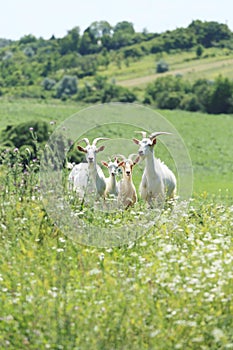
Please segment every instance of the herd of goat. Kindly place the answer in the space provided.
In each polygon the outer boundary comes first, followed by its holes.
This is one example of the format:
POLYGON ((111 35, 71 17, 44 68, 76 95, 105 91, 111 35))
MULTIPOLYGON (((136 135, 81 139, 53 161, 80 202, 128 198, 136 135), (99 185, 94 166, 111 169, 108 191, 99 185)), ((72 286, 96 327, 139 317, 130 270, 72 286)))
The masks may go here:
POLYGON ((83 199, 90 193, 94 193, 97 199, 101 197, 105 199, 112 195, 117 201, 118 206, 125 208, 132 206, 137 202, 137 194, 135 186, 133 182, 132 174, 133 168, 140 160, 145 160, 145 166, 141 181, 139 188, 139 196, 151 206, 161 203, 168 199, 173 199, 176 193, 176 178, 173 172, 159 159, 155 158, 154 153, 154 148, 158 136, 162 134, 170 134, 166 132, 154 132, 148 138, 145 131, 141 131, 142 139, 140 140, 133 138, 133 142, 139 146, 136 157, 132 155, 126 157, 122 155, 116 155, 113 161, 102 161, 102 165, 108 168, 109 173, 109 177, 106 178, 101 168, 97 163, 96 157, 97 153, 103 151, 105 146, 97 146, 98 141, 109 139, 100 137, 94 139, 91 145, 89 138, 84 138, 78 142, 78 150, 85 153, 87 162, 80 163, 73 166, 68 179, 69 183, 69 187, 76 191, 79 198, 83 199), (117 182, 117 176, 121 170, 121 180, 117 182), (85 148, 79 145, 83 140, 86 144, 85 148))

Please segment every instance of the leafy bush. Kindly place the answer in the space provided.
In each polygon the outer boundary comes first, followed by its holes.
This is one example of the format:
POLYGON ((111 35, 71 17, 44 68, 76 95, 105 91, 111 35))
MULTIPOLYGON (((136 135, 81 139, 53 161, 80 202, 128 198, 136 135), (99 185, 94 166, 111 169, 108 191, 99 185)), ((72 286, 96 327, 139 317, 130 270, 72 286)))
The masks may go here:
POLYGON ((75 76, 71 76, 65 75, 58 84, 57 89, 56 96, 57 98, 61 98, 66 96, 70 96, 76 93, 77 93, 78 88, 77 85, 77 77, 75 76))
POLYGON ((122 87, 112 84, 107 84, 104 89, 102 97, 101 102, 104 103, 112 101, 125 102, 131 102, 129 103, 136 101, 136 95, 132 92, 131 92, 126 88, 122 87))
POLYGON ((180 102, 180 103, 179 107, 184 110, 191 111, 193 112, 197 111, 201 109, 201 106, 198 100, 197 96, 191 93, 184 95, 184 96, 180 102))
POLYGON ((169 66, 167 62, 163 60, 160 60, 157 64, 156 68, 156 72, 158 73, 162 73, 167 71, 169 70, 169 66))
POLYGON ((220 76, 215 81, 213 87, 213 91, 210 100, 210 105, 207 111, 210 113, 216 114, 223 113, 231 113, 233 110, 232 95, 233 97, 233 83, 228 78, 224 78, 220 76))
POLYGON ((52 90, 56 83, 56 81, 50 78, 47 77, 42 81, 42 85, 45 91, 46 90, 48 91, 52 90))
POLYGON ((196 56, 199 58, 202 56, 204 49, 202 45, 198 45, 196 49, 196 56))
POLYGON ((32 132, 38 143, 43 144, 48 140, 51 129, 50 125, 46 122, 42 121, 30 121, 28 122, 22 123, 15 125, 9 125, 2 131, 1 136, 1 143, 7 146, 11 145, 16 148, 20 149, 21 147, 26 145, 35 148, 35 140, 32 136, 32 132))
POLYGON ((44 146, 49 137, 51 129, 51 125, 43 121, 28 121, 30 122, 21 123, 17 125, 9 125, 2 131, 1 136, 1 148, 4 149, 4 148, 8 150, 6 154, 4 154, 8 157, 11 166, 14 166, 15 160, 19 156, 21 161, 23 170, 24 170, 32 160, 39 164, 40 153, 40 149, 39 145, 44 146))
POLYGON ((165 109, 175 109, 179 108, 183 97, 183 94, 179 92, 175 91, 169 92, 164 91, 164 92, 159 93, 157 98, 156 100, 158 108, 165 109))

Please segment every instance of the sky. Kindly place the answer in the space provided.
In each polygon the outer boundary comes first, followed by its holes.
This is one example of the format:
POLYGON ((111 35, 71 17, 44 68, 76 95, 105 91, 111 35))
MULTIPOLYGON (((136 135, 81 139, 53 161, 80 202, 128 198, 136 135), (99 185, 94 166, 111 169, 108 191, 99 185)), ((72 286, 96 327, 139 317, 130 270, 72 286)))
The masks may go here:
POLYGON ((92 23, 96 21, 106 20, 109 24, 113 26, 122 21, 127 21, 133 23, 135 31, 140 32, 146 29, 150 32, 162 33, 167 30, 172 30, 179 27, 187 27, 194 20, 199 19, 203 21, 214 21, 227 24, 233 32, 233 2, 230 0, 197 0, 193 1, 185 0, 7 0, 3 0, 0 6, 0 38, 17 40, 26 35, 31 34, 39 38, 49 39, 53 34, 56 38, 60 38, 66 35, 68 31, 75 27, 80 27, 81 33, 92 23))

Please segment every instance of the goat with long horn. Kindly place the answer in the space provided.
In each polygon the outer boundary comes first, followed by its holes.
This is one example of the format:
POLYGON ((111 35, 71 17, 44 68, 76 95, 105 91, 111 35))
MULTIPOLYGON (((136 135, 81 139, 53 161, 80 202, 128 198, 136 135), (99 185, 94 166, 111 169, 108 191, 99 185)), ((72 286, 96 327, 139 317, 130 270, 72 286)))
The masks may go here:
POLYGON ((146 161, 145 167, 139 189, 140 196, 152 206, 154 201, 155 201, 159 204, 163 203, 166 199, 174 198, 176 191, 176 178, 174 174, 161 160, 154 157, 154 147, 157 141, 157 137, 164 134, 168 135, 171 133, 165 132, 152 132, 148 138, 144 137, 140 140, 134 138, 133 141, 139 146, 138 153, 141 159, 146 161))
POLYGON ((96 153, 103 151, 105 147, 104 145, 97 147, 97 142, 103 140, 108 140, 108 138, 101 137, 95 138, 91 145, 89 139, 85 137, 79 141, 77 147, 79 151, 85 153, 87 163, 80 163, 74 166, 69 176, 69 181, 72 186, 73 184, 73 189, 78 193, 79 197, 83 198, 87 193, 87 195, 91 193, 97 194, 97 197, 104 197, 105 193, 106 186, 106 182, 104 174, 101 168, 97 163, 96 158, 96 153), (83 140, 86 144, 86 148, 79 145, 83 140))

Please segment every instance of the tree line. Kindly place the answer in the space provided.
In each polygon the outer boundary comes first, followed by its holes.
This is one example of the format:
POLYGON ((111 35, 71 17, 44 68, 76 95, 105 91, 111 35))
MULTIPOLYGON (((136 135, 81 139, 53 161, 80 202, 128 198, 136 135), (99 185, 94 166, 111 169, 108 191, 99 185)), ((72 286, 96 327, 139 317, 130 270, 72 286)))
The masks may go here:
MULTIPOLYGON (((78 101, 91 102, 108 102, 113 100, 117 101, 132 102, 138 99, 134 93, 125 88, 117 86, 114 82, 107 82, 106 77, 98 75, 98 68, 102 67, 107 69, 110 62, 115 62, 119 69, 123 60, 127 64, 129 59, 136 60, 146 55, 165 52, 169 53, 178 50, 189 50, 194 47, 207 48, 215 46, 233 49, 233 34, 226 24, 221 24, 217 22, 203 22, 195 19, 187 28, 180 28, 162 33, 150 33, 145 29, 141 32, 136 32, 131 22, 123 21, 112 26, 106 21, 93 22, 82 34, 78 26, 68 31, 64 38, 57 38, 53 36, 48 40, 30 35, 26 35, 16 42, 5 39, 0 39, 0 95, 15 95, 21 97, 45 98, 49 97, 63 99, 71 98, 78 101), (79 88, 79 79, 90 76, 95 77, 92 84, 85 83, 83 88, 79 88)), ((206 87, 209 94, 205 103, 201 102, 202 95, 198 96, 196 85, 200 85, 199 81, 181 93, 182 89, 176 91, 174 87, 160 91, 160 95, 155 92, 159 83, 162 89, 165 83, 158 82, 148 86, 144 99, 145 103, 154 103, 161 108, 176 108, 204 110, 208 112, 212 110, 210 97, 216 87, 221 82, 220 78, 214 83, 206 82, 206 87), (162 91, 164 95, 162 99, 161 95, 162 91), (164 96, 169 92, 169 96, 164 96)), ((218 108, 216 110, 230 111, 231 107, 218 108)), ((171 86, 174 78, 167 78, 171 86)), ((177 85, 188 85, 183 82, 177 85)), ((232 103, 228 102, 227 106, 232 103)))

